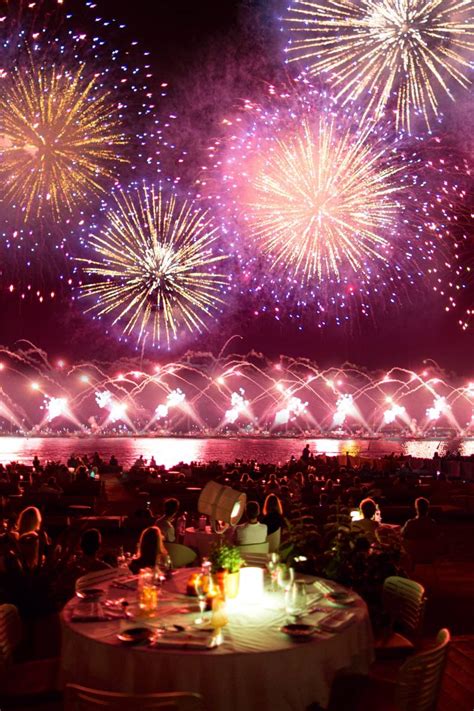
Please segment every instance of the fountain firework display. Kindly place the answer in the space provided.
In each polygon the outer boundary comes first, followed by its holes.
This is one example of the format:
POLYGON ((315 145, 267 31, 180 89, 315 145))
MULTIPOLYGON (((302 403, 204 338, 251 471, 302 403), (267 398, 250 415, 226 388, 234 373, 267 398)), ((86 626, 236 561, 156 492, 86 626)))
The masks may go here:
POLYGON ((322 369, 307 359, 280 358, 277 362, 265 359, 261 354, 214 356, 208 353, 189 352, 183 359, 161 364, 125 360, 114 364, 49 362, 42 351, 29 345, 23 350, 12 351, 2 348, 0 376, 0 421, 3 433, 44 434, 64 433, 105 434, 167 434, 277 436, 382 436, 409 437, 474 436, 474 381, 455 382, 448 380, 434 363, 430 362, 417 372, 395 367, 384 373, 369 373, 350 364, 337 368, 322 369))

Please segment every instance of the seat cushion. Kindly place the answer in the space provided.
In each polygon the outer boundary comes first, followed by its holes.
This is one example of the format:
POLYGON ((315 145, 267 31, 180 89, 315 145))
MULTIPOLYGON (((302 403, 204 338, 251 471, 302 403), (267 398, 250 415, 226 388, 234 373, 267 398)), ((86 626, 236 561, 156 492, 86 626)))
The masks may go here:
POLYGON ((414 644, 409 639, 397 632, 391 632, 387 635, 383 635, 375 640, 375 650, 376 658, 380 658, 403 657, 413 652, 415 648, 414 644))

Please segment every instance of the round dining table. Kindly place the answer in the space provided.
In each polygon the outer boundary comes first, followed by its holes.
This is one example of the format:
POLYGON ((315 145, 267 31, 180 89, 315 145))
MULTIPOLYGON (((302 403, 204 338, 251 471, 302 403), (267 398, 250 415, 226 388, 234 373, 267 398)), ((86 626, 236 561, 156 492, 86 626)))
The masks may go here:
POLYGON ((229 601, 227 607, 228 624, 223 628, 222 645, 211 648, 180 644, 180 633, 188 640, 198 631, 196 620, 199 615, 197 599, 186 595, 186 584, 193 569, 179 569, 162 587, 155 616, 146 620, 146 625, 156 630, 158 640, 163 630, 175 630, 176 646, 141 644, 131 646, 120 642, 117 635, 127 627, 145 624, 139 618, 134 621, 106 613, 120 600, 127 600, 129 612, 137 601, 136 581, 113 582, 104 587, 104 598, 100 604, 93 604, 94 611, 90 618, 81 612, 92 608, 76 597, 66 605, 62 613, 62 667, 64 681, 104 690, 138 694, 175 691, 190 691, 202 694, 207 711, 302 711, 315 702, 327 708, 334 676, 341 671, 366 674, 373 659, 373 638, 367 607, 362 599, 353 592, 344 606, 317 590, 345 590, 334 583, 305 577, 309 606, 303 621, 314 626, 314 633, 303 641, 288 636, 281 628, 289 621, 283 592, 266 590, 261 598, 229 601))

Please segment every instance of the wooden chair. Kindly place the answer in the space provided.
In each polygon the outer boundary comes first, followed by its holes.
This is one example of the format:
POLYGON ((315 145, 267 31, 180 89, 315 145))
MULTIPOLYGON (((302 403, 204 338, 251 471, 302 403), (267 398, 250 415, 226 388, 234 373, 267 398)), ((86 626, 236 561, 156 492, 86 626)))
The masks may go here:
POLYGON ((197 553, 189 547, 178 543, 165 543, 166 548, 171 559, 174 568, 184 567, 194 562, 197 556, 197 553))
POLYGON ((390 576, 385 580, 383 588, 383 603, 384 611, 389 618, 388 631, 376 640, 376 653, 378 657, 384 657, 413 652, 422 630, 426 600, 424 587, 415 581, 395 576, 390 576))
POLYGON ((123 575, 129 574, 129 571, 116 568, 108 568, 106 569, 92 572, 84 575, 78 578, 75 585, 76 592, 82 590, 93 588, 107 587, 108 583, 123 575))
POLYGON ((252 544, 247 544, 238 546, 241 555, 247 565, 262 567, 266 566, 267 559, 267 555, 269 551, 269 545, 268 540, 262 543, 252 544))
POLYGON ((129 694, 97 690, 69 683, 66 687, 66 698, 65 711, 94 711, 99 709, 103 711, 131 711, 135 709, 142 711, 199 711, 204 711, 203 699, 199 694, 188 692, 157 693, 151 694, 129 694))

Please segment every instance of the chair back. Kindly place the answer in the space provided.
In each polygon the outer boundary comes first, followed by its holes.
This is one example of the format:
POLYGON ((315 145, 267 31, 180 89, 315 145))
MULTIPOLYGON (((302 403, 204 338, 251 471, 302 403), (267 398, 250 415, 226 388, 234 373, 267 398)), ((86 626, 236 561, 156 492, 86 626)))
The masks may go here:
POLYGON ((75 585, 76 592, 79 591, 91 588, 102 587, 106 587, 108 583, 125 574, 129 574, 129 572, 125 570, 125 571, 115 568, 109 568, 102 570, 88 573, 78 578, 75 585))
POLYGON ((184 567, 194 562, 197 556, 197 553, 189 547, 178 543, 165 543, 165 546, 171 559, 174 568, 184 567))
POLYGON ((10 659, 14 651, 21 641, 22 635, 22 626, 20 617, 17 609, 14 605, 8 604, 0 605, 0 668, 6 665, 10 659))
POLYGON ((435 711, 447 657, 450 635, 449 630, 443 629, 437 634, 436 646, 426 651, 421 652, 409 658, 402 666, 399 672, 397 687, 397 707, 402 711, 435 711))
POLYGON ((385 580, 383 588, 383 604, 385 612, 389 614, 393 626, 397 627, 401 627, 402 631, 414 638, 418 637, 421 633, 426 602, 425 591, 424 587, 415 581, 396 576, 390 576, 385 580))
POLYGON ((268 543, 268 552, 271 553, 276 552, 279 550, 281 538, 281 528, 278 528, 277 530, 267 536, 266 542, 268 543))
POLYGON ((129 694, 97 690, 69 683, 66 688, 66 711, 130 711, 135 708, 141 711, 204 711, 203 700, 199 694, 188 692, 156 693, 152 694, 129 694))
POLYGON ((247 565, 258 567, 262 567, 266 566, 267 559, 267 555, 269 551, 269 545, 268 541, 262 542, 264 543, 248 544, 238 546, 241 555, 247 565))

